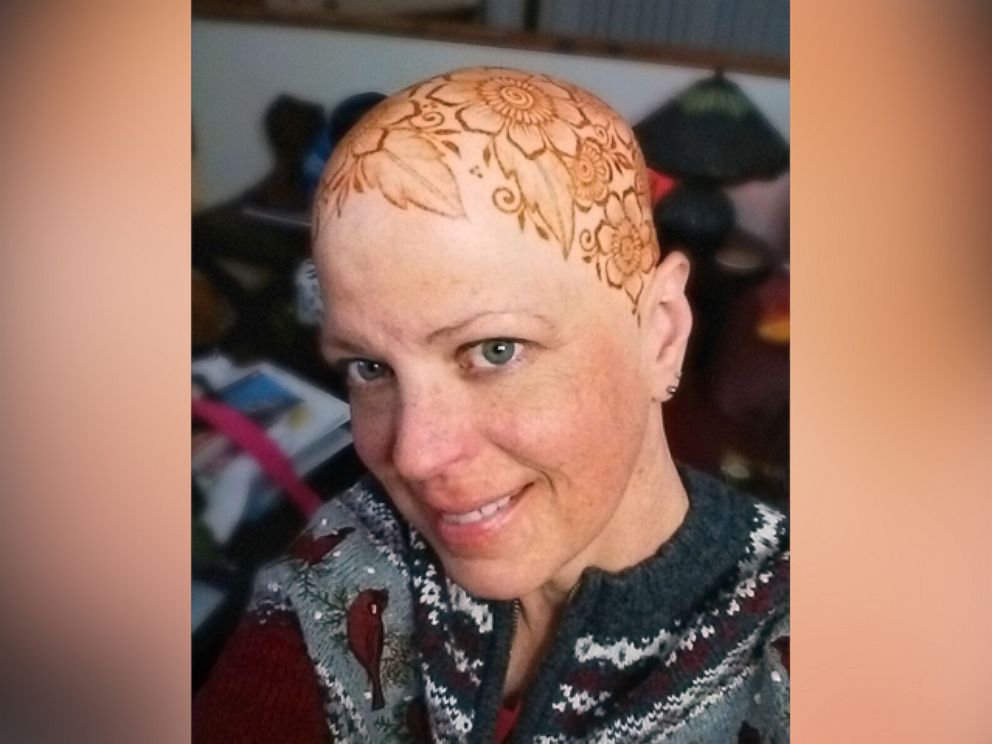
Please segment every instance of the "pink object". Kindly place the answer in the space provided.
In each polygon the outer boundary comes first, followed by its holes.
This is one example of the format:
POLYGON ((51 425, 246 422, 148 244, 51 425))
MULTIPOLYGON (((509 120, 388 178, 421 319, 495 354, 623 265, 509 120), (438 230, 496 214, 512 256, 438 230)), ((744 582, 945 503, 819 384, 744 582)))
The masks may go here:
POLYGON ((192 416, 208 424, 253 458, 268 477, 282 489, 298 509, 308 518, 321 506, 322 502, 318 495, 298 476, 291 462, 282 451, 256 423, 235 409, 222 403, 202 398, 193 398, 192 403, 192 416))

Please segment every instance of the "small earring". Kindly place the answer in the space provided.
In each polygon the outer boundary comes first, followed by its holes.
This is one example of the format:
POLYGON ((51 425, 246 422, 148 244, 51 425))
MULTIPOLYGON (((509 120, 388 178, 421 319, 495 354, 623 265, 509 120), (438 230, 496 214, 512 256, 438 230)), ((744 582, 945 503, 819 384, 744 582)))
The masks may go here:
POLYGON ((673 395, 677 392, 678 386, 673 384, 674 385, 668 385, 666 389, 669 394, 669 395, 673 395))

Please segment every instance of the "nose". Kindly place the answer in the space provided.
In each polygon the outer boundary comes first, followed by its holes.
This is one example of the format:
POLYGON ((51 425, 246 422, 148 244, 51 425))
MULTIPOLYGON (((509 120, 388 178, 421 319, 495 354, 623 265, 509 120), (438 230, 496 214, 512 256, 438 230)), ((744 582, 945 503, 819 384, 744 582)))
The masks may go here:
POLYGON ((453 469, 470 459, 477 447, 477 438, 472 421, 470 403, 456 386, 443 385, 434 380, 401 387, 393 447, 393 465, 399 475, 409 481, 423 483, 450 475, 453 469))

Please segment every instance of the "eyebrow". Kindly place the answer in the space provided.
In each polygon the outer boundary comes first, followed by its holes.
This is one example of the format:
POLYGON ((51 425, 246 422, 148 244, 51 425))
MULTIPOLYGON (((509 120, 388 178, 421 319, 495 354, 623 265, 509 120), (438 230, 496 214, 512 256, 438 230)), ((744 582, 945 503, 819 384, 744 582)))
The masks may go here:
POLYGON ((540 321, 550 328, 554 329, 554 324, 548 317, 538 313, 520 310, 505 310, 501 311, 481 311, 453 324, 432 331, 426 338, 428 343, 433 343, 440 339, 453 335, 480 319, 490 316, 499 315, 525 315, 540 321))
POLYGON ((361 356, 367 354, 367 350, 360 345, 345 338, 334 336, 326 336, 321 338, 321 349, 326 357, 331 352, 341 352, 361 356))
MULTIPOLYGON (((455 323, 436 329, 428 334, 426 338, 427 343, 433 343, 457 333, 477 321, 490 316, 523 315, 539 321, 551 329, 555 329, 554 323, 546 316, 539 313, 521 310, 488 310, 475 313, 455 323)), ((325 355, 330 352, 353 354, 357 356, 367 355, 370 350, 360 343, 339 335, 329 335, 322 338, 321 345, 325 355)))

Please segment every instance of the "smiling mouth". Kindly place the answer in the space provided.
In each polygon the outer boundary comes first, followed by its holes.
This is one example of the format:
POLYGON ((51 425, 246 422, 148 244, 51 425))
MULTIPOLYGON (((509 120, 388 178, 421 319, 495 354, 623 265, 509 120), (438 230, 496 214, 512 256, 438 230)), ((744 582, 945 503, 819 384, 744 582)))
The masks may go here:
POLYGON ((435 523, 436 535, 448 548, 457 552, 482 549, 505 530, 515 519, 520 501, 526 496, 532 484, 529 483, 476 509, 461 513, 441 511, 435 512, 435 523))
POLYGON ((517 491, 472 511, 461 513, 448 513, 446 512, 441 514, 441 521, 449 524, 462 525, 474 524, 491 517, 495 515, 502 510, 509 506, 514 495, 518 494, 521 491, 517 491))

